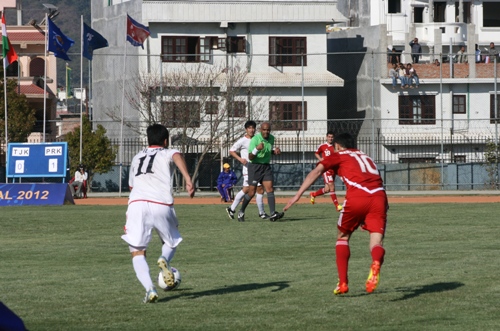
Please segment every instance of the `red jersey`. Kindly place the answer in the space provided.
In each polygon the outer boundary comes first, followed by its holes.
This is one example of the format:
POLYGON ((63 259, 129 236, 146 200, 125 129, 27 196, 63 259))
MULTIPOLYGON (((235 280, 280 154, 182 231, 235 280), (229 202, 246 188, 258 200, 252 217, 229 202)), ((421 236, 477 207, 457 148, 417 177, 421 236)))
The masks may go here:
POLYGON ((315 154, 319 154, 322 158, 325 158, 329 156, 333 155, 334 151, 334 146, 329 144, 326 142, 325 142, 318 147, 315 153, 315 154))
MULTIPOLYGON (((334 146, 329 144, 325 142, 318 147, 315 153, 319 155, 324 159, 334 154, 335 153, 334 148, 334 146)), ((328 176, 334 177, 336 173, 332 170, 327 170, 325 171, 327 175, 328 176)), ((332 182, 333 182, 333 178, 331 181, 325 178, 324 179, 325 183, 332 182)))
POLYGON ((341 177, 347 189, 346 192, 346 198, 349 196, 368 196, 375 195, 379 192, 385 195, 385 190, 383 186, 383 181, 375 164, 371 158, 363 152, 356 149, 349 149, 337 152, 321 161, 326 170, 333 170, 337 175, 341 177))

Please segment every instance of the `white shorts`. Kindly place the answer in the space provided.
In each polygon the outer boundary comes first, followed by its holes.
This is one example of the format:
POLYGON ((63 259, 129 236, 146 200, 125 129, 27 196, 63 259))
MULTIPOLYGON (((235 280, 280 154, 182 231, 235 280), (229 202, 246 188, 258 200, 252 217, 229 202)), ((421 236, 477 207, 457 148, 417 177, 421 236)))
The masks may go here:
POLYGON ((131 246, 147 248, 152 236, 152 230, 155 229, 163 242, 173 248, 177 246, 183 240, 178 230, 178 221, 174 207, 161 204, 143 201, 137 201, 129 204, 126 215, 127 219, 125 227, 125 233, 121 238, 131 246))

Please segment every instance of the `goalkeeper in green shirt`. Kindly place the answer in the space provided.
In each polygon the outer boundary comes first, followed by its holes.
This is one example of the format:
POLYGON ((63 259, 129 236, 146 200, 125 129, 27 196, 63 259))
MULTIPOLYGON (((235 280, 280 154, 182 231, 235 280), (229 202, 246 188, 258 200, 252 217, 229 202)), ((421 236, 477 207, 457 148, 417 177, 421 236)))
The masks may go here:
POLYGON ((275 200, 273 182, 273 174, 271 168, 270 162, 272 154, 279 155, 281 152, 278 147, 274 148, 274 136, 270 134, 271 130, 271 125, 267 122, 261 123, 260 133, 255 135, 251 140, 248 149, 250 162, 248 165, 248 177, 249 191, 244 197, 241 209, 238 213, 238 221, 243 222, 246 208, 255 194, 258 183, 261 183, 265 191, 266 191, 271 214, 270 219, 271 222, 275 222, 284 216, 284 212, 277 212, 275 209, 275 200))

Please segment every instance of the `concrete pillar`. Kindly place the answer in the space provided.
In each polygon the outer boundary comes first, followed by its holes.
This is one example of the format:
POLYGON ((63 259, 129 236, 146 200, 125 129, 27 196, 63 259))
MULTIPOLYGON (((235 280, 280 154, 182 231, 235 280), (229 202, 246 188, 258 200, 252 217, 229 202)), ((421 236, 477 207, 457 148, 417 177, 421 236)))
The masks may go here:
POLYGON ((459 0, 459 12, 458 16, 459 14, 458 21, 459 23, 463 23, 463 0, 459 0))
POLYGON ((469 71, 469 78, 476 78, 476 73, 475 52, 475 45, 478 41, 478 37, 476 33, 475 32, 475 24, 467 24, 467 51, 468 55, 469 71))
POLYGON ((429 0, 429 8, 428 6, 429 14, 429 22, 432 23, 434 22, 434 0, 429 0))

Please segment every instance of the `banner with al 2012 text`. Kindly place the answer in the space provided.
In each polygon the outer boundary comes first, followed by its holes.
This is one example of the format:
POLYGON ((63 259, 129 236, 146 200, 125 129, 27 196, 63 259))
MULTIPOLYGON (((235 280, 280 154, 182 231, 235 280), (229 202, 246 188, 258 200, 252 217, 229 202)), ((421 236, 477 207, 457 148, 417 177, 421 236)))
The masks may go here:
POLYGON ((74 201, 67 183, 17 183, 11 184, 0 184, 0 206, 11 206, 34 205, 53 205, 74 204, 74 201))

